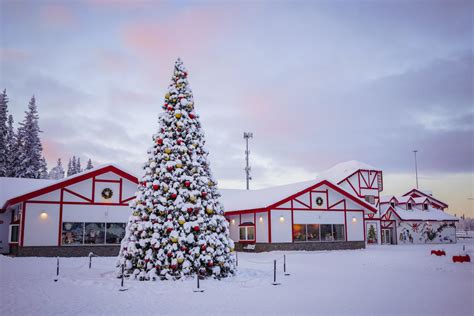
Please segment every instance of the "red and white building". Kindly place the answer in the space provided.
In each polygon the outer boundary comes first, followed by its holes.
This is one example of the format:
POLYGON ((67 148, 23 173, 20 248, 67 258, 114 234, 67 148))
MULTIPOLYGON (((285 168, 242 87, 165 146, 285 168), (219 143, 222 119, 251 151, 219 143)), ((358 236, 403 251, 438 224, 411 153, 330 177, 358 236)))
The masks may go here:
POLYGON ((363 248, 367 242, 372 244, 421 243, 448 243, 456 241, 454 223, 457 218, 444 212, 447 204, 419 190, 412 190, 401 197, 381 197, 380 193, 383 189, 383 174, 380 169, 355 161, 349 161, 338 165, 320 174, 315 180, 259 190, 222 190, 222 199, 230 225, 231 238, 242 246, 248 244, 258 250, 287 249, 334 249, 363 248))
MULTIPOLYGON (((288 249, 316 250, 321 249, 346 249, 363 248, 366 244, 429 243, 446 243, 455 242, 455 217, 444 212, 448 205, 426 192, 414 189, 399 197, 391 196, 380 196, 383 186, 383 176, 381 170, 356 161, 349 161, 335 166, 310 181, 258 190, 221 190, 226 217, 229 221, 231 238, 241 247, 249 245, 257 250, 288 249)), ((105 255, 116 255, 130 214, 128 204, 134 197, 138 182, 137 177, 114 165, 105 165, 58 181, 30 179, 0 178, 0 253, 9 253, 21 255, 86 255, 90 252, 105 255)))
POLYGON ((95 253, 115 253, 125 231, 125 225, 131 213, 127 203, 134 198, 138 181, 135 176, 113 165, 106 165, 86 171, 59 181, 9 178, 0 178, 1 198, 1 204, 0 237, 3 253, 12 253, 22 255, 53 255, 64 254, 87 255, 93 247, 95 253))

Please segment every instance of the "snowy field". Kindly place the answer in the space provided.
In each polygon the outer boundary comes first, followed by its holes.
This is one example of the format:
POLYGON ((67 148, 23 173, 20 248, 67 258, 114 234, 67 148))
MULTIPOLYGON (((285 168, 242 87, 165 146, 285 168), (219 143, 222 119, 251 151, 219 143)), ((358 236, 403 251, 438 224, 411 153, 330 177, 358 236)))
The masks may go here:
POLYGON ((195 280, 146 282, 126 281, 127 292, 119 292, 119 279, 113 277, 115 258, 94 258, 92 270, 88 270, 88 258, 61 258, 61 277, 57 283, 53 282, 56 258, 13 258, 0 256, 1 282, 0 305, 0 315, 124 315, 129 314, 156 315, 160 314, 187 315, 203 314, 224 315, 264 314, 275 315, 474 315, 474 267, 473 263, 453 264, 450 256, 461 253, 463 243, 472 257, 474 246, 471 238, 467 243, 461 240, 455 245, 372 246, 365 250, 312 252, 286 252, 290 276, 282 276, 282 252, 275 252, 255 254, 239 253, 239 268, 237 277, 221 280, 206 280, 201 283, 204 293, 194 293, 195 280), (278 259, 278 280, 282 283, 279 287, 271 285, 273 277, 273 259, 278 259), (447 253, 447 257, 430 256, 430 250, 443 248, 447 253))

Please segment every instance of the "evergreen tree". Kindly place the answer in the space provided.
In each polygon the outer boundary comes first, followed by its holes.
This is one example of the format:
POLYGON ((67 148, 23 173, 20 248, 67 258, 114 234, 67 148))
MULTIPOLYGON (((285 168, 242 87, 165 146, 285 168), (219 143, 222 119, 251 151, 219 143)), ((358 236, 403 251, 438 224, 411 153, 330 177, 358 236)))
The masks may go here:
POLYGON ((76 174, 81 172, 83 171, 81 166, 80 157, 78 157, 76 161, 76 163, 75 170, 76 174))
POLYGON ((42 150, 43 150, 39 135, 41 131, 39 127, 39 117, 34 95, 29 102, 28 109, 25 113, 25 117, 24 121, 20 123, 20 127, 18 130, 18 139, 21 145, 20 150, 20 163, 19 168, 16 174, 17 177, 28 178, 41 178, 47 172, 45 159, 42 155, 42 150))
POLYGON ((86 168, 84 169, 87 170, 93 169, 93 167, 91 159, 88 159, 86 168))
POLYGON ((118 264, 125 264, 125 273, 141 280, 148 280, 157 278, 174 279, 197 273, 204 276, 225 277, 233 274, 235 270, 235 260, 232 254, 234 244, 229 235, 229 226, 224 216, 224 210, 219 201, 219 194, 207 160, 208 153, 204 147, 205 142, 199 119, 194 110, 193 96, 187 80, 187 73, 181 61, 177 59, 171 83, 165 97, 164 112, 159 117, 159 130, 153 137, 154 145, 148 151, 148 160, 144 166, 145 174, 139 184, 135 199, 130 204, 133 213, 128 222, 125 236, 122 242, 118 264))
POLYGON ((67 175, 68 177, 72 175, 73 172, 72 167, 72 161, 70 157, 69 160, 67 170, 67 175))
POLYGON ((8 98, 6 92, 6 88, 0 95, 0 177, 4 177, 7 176, 9 167, 8 164, 8 138, 7 140, 8 128, 7 122, 8 116, 8 98))
POLYGON ((15 132, 13 124, 14 124, 13 117, 11 114, 8 118, 7 137, 7 168, 5 176, 10 177, 16 177, 16 171, 19 167, 19 159, 18 154, 19 156, 18 147, 19 145, 17 141, 17 136, 15 132))
POLYGON ((63 179, 65 174, 62 164, 61 158, 58 158, 56 166, 52 168, 49 174, 49 178, 52 179, 63 179))
POLYGON ((73 175, 77 173, 77 166, 76 157, 74 156, 69 160, 68 169, 67 175, 68 177, 73 175))

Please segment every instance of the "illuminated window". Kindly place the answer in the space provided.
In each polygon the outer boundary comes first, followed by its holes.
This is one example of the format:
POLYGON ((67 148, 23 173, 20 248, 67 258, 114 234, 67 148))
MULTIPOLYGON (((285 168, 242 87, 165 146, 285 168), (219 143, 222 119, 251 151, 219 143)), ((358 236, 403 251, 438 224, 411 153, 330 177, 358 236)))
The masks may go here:
POLYGON ((293 224, 293 240, 296 242, 306 242, 329 241, 341 241, 345 240, 344 233, 345 232, 343 224, 293 224))
POLYGON ((252 226, 241 226, 239 230, 239 236, 241 241, 251 241, 255 240, 255 228, 252 224, 252 226))

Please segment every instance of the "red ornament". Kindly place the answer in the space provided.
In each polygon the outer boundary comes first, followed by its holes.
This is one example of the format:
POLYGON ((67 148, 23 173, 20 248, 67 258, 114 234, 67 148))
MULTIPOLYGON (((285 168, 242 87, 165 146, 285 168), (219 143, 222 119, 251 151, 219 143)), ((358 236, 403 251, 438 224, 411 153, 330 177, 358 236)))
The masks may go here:
POLYGON ((207 264, 208 267, 213 267, 213 262, 211 261, 210 260, 207 264))
POLYGON ((173 107, 171 106, 169 106, 167 107, 168 111, 172 111, 173 109, 173 107))
POLYGON ((160 270, 161 267, 158 265, 157 265, 154 267, 158 270, 160 270))
POLYGON ((201 248, 202 251, 205 251, 206 249, 206 245, 202 245, 201 248))
POLYGON ((170 259, 173 255, 171 252, 168 252, 167 255, 170 259))
POLYGON ((194 226, 193 229, 196 233, 197 232, 200 230, 199 226, 194 226))
POLYGON ((191 184, 191 182, 189 181, 185 181, 185 186, 189 188, 191 184))
POLYGON ((167 169, 168 171, 172 171, 173 170, 173 166, 168 166, 167 169))
POLYGON ((177 142, 178 145, 181 145, 183 141, 182 139, 178 139, 177 142))
POLYGON ((154 183, 153 188, 155 191, 159 189, 160 188, 159 185, 155 184, 154 183))
POLYGON ((156 140, 156 142, 158 145, 162 145, 163 143, 163 139, 159 138, 156 140))
POLYGON ((169 233, 173 231, 173 228, 169 227, 168 229, 167 227, 167 232, 169 233))
POLYGON ((207 194, 207 192, 202 192, 201 195, 203 198, 206 198, 207 194))
POLYGON ((177 265, 170 265, 170 268, 173 270, 177 268, 177 265))
POLYGON ((173 193, 172 195, 171 193, 171 198, 174 199, 176 199, 177 195, 178 194, 173 193))
POLYGON ((189 117, 190 119, 194 119, 195 117, 196 116, 192 113, 189 113, 189 117))
POLYGON ((188 213, 192 213, 193 209, 194 208, 188 208, 187 211, 188 213))

